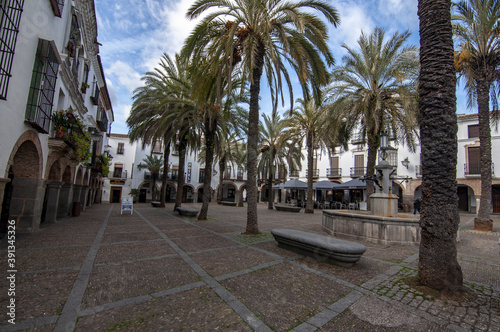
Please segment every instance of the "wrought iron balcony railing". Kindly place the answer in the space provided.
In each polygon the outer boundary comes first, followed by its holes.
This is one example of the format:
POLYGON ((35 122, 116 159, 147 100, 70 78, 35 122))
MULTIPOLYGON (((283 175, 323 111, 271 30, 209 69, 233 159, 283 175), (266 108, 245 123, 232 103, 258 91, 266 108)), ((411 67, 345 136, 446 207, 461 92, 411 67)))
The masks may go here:
POLYGON ((366 167, 351 167, 350 170, 350 176, 354 178, 364 176, 366 173, 366 167))
POLYGON ((341 178, 342 176, 342 169, 340 168, 329 168, 326 170, 326 174, 327 178, 341 178))

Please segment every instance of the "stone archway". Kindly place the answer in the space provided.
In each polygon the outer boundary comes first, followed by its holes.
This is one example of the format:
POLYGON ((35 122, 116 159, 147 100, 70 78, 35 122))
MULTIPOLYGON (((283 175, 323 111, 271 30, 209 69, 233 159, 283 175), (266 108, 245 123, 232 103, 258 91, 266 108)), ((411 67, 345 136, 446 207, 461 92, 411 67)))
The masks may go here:
POLYGON ((476 213, 477 209, 476 198, 473 188, 467 185, 458 183, 457 185, 458 205, 458 210, 462 212, 467 212, 476 213))
POLYGON ((235 184, 232 182, 224 182, 218 186, 217 191, 222 185, 222 195, 221 200, 224 201, 228 201, 232 202, 236 201, 236 192, 237 188, 235 184))
POLYGON ((19 138, 10 155, 7 170, 7 176, 12 178, 9 197, 4 197, 3 200, 8 199, 10 203, 8 205, 8 219, 16 221, 16 230, 20 232, 32 232, 37 230, 40 225, 45 190, 44 181, 42 177, 43 162, 42 157, 42 151, 39 140, 36 134, 31 131, 27 131, 19 138))

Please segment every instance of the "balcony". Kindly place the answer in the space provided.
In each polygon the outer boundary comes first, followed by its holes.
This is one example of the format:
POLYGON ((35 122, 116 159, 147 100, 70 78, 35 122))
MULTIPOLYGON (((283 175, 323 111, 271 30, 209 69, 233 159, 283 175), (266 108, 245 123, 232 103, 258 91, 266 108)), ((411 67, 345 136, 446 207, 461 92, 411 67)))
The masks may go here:
POLYGON ((355 178, 363 176, 366 174, 366 167, 351 167, 350 170, 350 177, 355 178))
POLYGON ((290 176, 292 178, 297 178, 301 175, 299 175, 299 171, 293 170, 295 171, 290 171, 289 177, 290 176))
POLYGON ((364 144, 365 142, 365 137, 362 132, 357 132, 359 133, 356 133, 352 136, 351 141, 352 144, 364 144))
POLYGON ((102 120, 98 120, 96 121, 100 131, 102 132, 106 132, 108 127, 108 120, 106 115, 105 114, 102 120))
POLYGON ((127 170, 123 171, 120 170, 122 169, 115 169, 113 173, 109 175, 112 175, 108 177, 111 179, 127 179, 128 177, 128 175, 127 170))
MULTIPOLYGON (((319 178, 319 169, 313 169, 312 176, 313 179, 315 179, 319 178)), ((306 176, 308 176, 308 171, 306 168, 306 176)))
POLYGON ((337 178, 341 178, 342 176, 342 169, 340 168, 329 168, 326 170, 326 174, 327 178, 332 179, 337 178))
MULTIPOLYGON (((464 172, 465 176, 472 177, 479 177, 481 174, 481 163, 479 162, 475 163, 468 163, 464 164, 464 172)), ((492 176, 494 176, 494 163, 491 164, 492 169, 491 172, 492 172, 492 176)))

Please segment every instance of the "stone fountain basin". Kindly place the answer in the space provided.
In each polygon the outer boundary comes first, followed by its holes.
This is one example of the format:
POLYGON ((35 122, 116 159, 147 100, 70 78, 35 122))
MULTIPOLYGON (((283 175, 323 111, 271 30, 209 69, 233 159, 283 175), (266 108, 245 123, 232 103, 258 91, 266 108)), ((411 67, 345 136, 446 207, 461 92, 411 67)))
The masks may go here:
POLYGON ((419 218, 411 214, 400 214, 396 217, 389 217, 373 215, 369 212, 345 210, 340 211, 336 210, 323 210, 322 223, 322 229, 331 235, 336 236, 344 236, 352 238, 356 240, 364 240, 385 245, 390 244, 395 244, 414 245, 420 243, 420 229, 419 218))

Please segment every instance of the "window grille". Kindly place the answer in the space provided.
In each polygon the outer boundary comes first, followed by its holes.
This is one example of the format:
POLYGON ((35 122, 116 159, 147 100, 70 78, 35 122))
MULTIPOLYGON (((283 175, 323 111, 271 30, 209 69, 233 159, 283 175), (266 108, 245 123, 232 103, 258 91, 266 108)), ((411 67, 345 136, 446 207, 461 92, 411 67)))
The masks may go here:
POLYGON ((50 0, 51 5, 55 16, 60 17, 62 16, 62 13, 64 5, 64 0, 50 0))
POLYGON ((6 100, 7 92, 11 73, 12 65, 17 37, 19 30, 19 25, 23 8, 24 0, 7 0, 5 1, 1 1, 0 8, 1 15, 0 20, 0 99, 6 100))
POLYGON ((198 181, 199 183, 203 183, 205 179, 205 169, 200 169, 199 172, 199 181, 198 181))
POLYGON ((35 58, 27 104, 25 120, 35 128, 41 132, 45 133, 49 132, 54 93, 56 84, 59 64, 60 61, 57 55, 57 50, 53 42, 47 40, 39 39, 37 51, 35 58))

